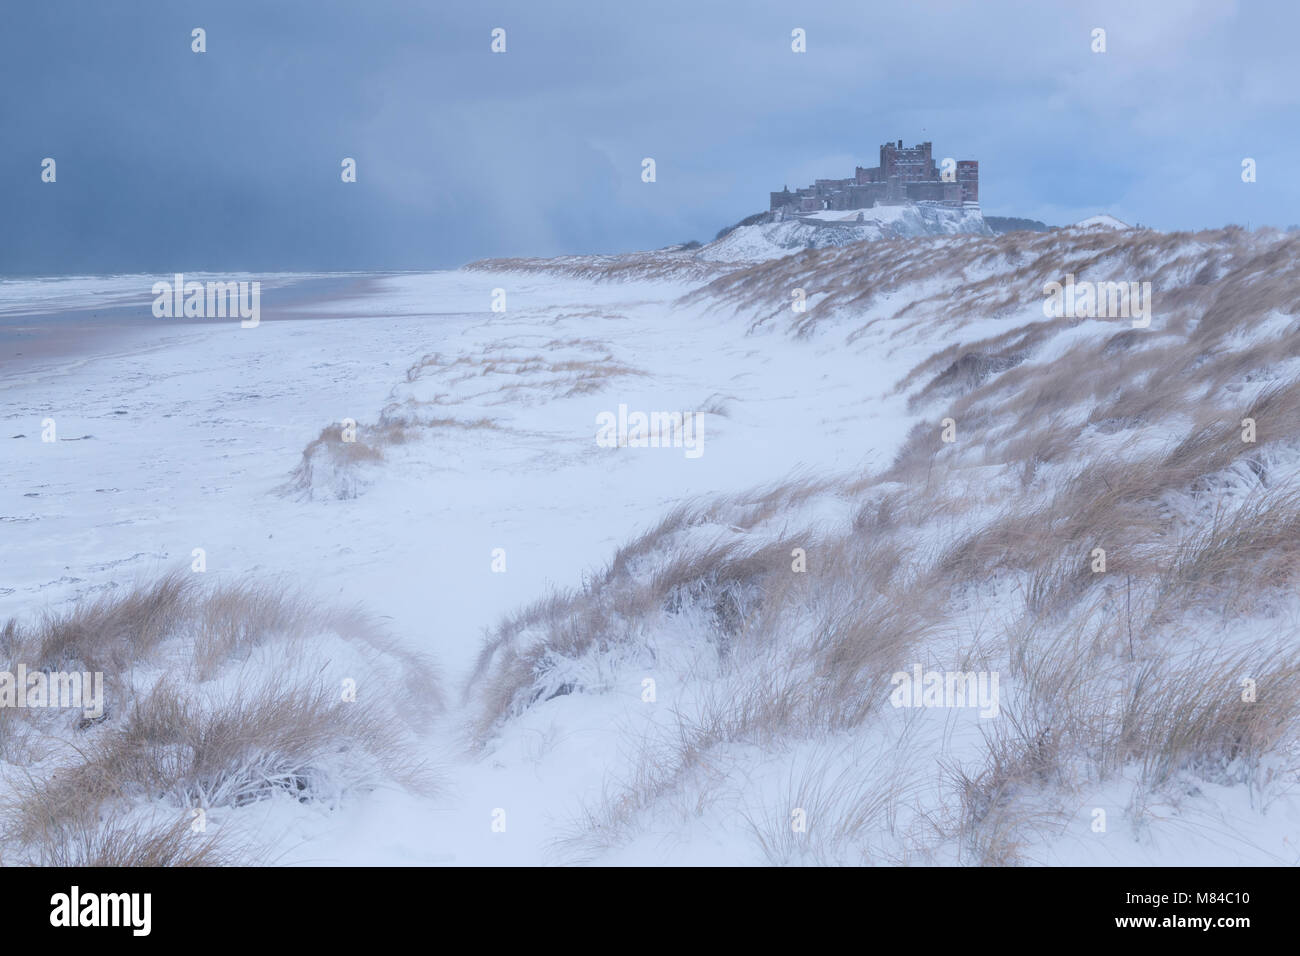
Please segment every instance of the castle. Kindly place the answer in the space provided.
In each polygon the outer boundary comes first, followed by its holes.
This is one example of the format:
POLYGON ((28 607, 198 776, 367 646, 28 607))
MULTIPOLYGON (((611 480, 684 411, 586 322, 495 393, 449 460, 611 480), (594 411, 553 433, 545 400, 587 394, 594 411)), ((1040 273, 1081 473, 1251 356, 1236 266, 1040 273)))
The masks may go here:
POLYGON ((967 203, 978 204, 978 161, 944 159, 937 167, 933 159, 931 141, 905 149, 902 140, 880 146, 880 165, 872 168, 857 167, 853 179, 818 179, 813 186, 790 191, 787 186, 780 192, 770 192, 770 211, 796 215, 824 210, 849 210, 870 208, 877 204, 892 205, 920 202, 935 202, 950 206, 960 206, 967 203))

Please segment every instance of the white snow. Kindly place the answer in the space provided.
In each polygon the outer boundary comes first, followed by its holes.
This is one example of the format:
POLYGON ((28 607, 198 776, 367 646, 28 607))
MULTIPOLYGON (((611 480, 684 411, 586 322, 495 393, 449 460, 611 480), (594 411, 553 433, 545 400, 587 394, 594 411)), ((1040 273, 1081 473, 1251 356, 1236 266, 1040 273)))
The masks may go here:
POLYGON ((1078 228, 1101 228, 1121 230, 1134 228, 1128 224, 1117 218, 1108 214, 1099 214, 1080 221, 1073 225, 1078 228))
POLYGON ((788 255, 802 250, 841 246, 862 241, 925 235, 991 234, 978 207, 948 207, 924 204, 906 204, 851 211, 820 211, 777 222, 738 227, 727 235, 704 246, 696 255, 703 260, 717 262, 761 261, 788 255), (863 215, 863 223, 856 222, 859 212, 863 215))
MULTIPOLYGON (((920 417, 893 388, 902 375, 934 352, 1005 328, 1008 319, 989 319, 908 330, 883 322, 848 340, 861 321, 809 339, 749 331, 747 318, 678 300, 697 283, 669 280, 605 283, 550 276, 460 271, 377 278, 373 297, 242 330, 237 323, 157 326, 147 346, 23 367, 1 379, 0 614, 28 617, 186 565, 193 547, 206 549, 209 575, 225 580, 286 579, 328 600, 363 603, 401 640, 438 658, 455 702, 486 631, 513 610, 556 589, 573 587, 676 504, 807 474, 826 476, 884 467, 920 417), (309 498, 282 490, 305 447, 331 421, 374 422, 385 405, 409 401, 462 421, 491 420, 493 428, 440 428, 362 468, 346 489, 324 479, 309 498), (719 409, 705 416, 703 457, 690 459, 679 449, 601 449, 594 442, 596 416, 621 404, 648 410, 719 409), (629 370, 572 392, 584 363, 629 370), (507 312, 489 311, 495 287, 508 290, 507 312), (57 421, 59 442, 39 440, 45 418, 57 421), (496 547, 506 549, 506 573, 491 570, 496 547)), ((444 792, 422 797, 389 786, 330 806, 264 800, 217 819, 275 845, 287 864, 540 864, 556 860, 555 840, 633 766, 635 742, 672 728, 672 713, 702 692, 693 675, 708 667, 688 620, 661 644, 657 707, 640 701, 645 661, 614 657, 582 663, 581 679, 605 692, 561 696, 521 715, 481 755, 463 752, 456 708, 433 729, 428 755, 448 778, 444 792), (498 808, 508 815, 504 834, 489 826, 498 808)), ((1131 787, 1113 779, 1078 802, 1081 820, 1097 805, 1130 822, 1093 841, 1044 832, 1033 853, 1039 861, 1072 863, 1297 862, 1300 801, 1278 798, 1266 817, 1245 790, 1187 782, 1182 806, 1155 802, 1126 818, 1131 787)), ((737 753, 749 777, 725 781, 754 819, 785 812, 801 768, 859 768, 885 756, 891 735, 916 734, 911 763, 888 771, 917 785, 898 827, 920 826, 935 768, 927 759, 940 740, 955 755, 978 752, 980 723, 924 714, 918 721, 884 719, 880 739, 849 738, 797 745, 791 754, 737 753)), ((642 835, 596 859, 604 863, 762 863, 743 817, 691 804, 690 787, 650 812, 642 835)), ((141 276, 0 283, 0 312, 120 302, 150 281, 141 276)), ((796 221, 741 228, 701 252, 716 261, 759 260, 853 232, 796 221)), ((864 231, 899 235, 986 231, 977 209, 943 216, 885 206, 864 231)), ((849 520, 834 500, 812 499, 805 513, 783 516, 800 526, 849 520)), ((997 586, 972 600, 971 617, 995 613, 997 586)), ((1082 323, 1069 338, 1113 335, 1114 325, 1082 323)), ((882 828, 881 853, 898 849, 882 828)))

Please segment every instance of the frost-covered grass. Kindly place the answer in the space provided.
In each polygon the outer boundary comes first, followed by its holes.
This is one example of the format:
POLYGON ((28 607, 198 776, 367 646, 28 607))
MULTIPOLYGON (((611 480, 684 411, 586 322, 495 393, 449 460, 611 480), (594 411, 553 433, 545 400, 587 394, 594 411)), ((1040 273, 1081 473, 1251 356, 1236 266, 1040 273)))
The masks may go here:
POLYGON ((202 587, 188 570, 121 593, 85 602, 27 624, 9 619, 0 639, 0 670, 13 674, 21 663, 28 672, 102 672, 105 689, 102 713, 88 715, 86 709, 0 709, 0 750, 7 789, 0 844, 6 862, 168 865, 258 859, 265 848, 245 845, 215 823, 241 806, 271 798, 331 802, 350 792, 393 782, 428 792, 434 779, 416 747, 441 705, 436 676, 424 657, 400 647, 355 610, 325 610, 279 583, 202 587), (196 811, 211 815, 215 826, 192 828, 196 811))

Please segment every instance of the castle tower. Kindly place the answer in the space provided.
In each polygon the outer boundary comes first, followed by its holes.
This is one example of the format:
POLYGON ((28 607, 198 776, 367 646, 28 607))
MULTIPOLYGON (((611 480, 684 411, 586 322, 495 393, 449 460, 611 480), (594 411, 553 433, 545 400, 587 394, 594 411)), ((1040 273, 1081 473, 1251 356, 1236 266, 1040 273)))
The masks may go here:
POLYGON ((971 160, 957 161, 956 177, 957 182, 962 188, 962 201, 979 203, 979 180, 978 161, 971 160))

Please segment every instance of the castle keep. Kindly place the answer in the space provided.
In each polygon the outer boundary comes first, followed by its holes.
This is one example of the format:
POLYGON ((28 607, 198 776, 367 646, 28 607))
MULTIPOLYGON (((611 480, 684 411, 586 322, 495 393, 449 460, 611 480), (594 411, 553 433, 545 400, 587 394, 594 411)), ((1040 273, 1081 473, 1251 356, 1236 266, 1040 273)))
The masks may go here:
POLYGON ((902 140, 881 145, 879 167, 857 167, 853 179, 819 179, 811 186, 791 191, 786 187, 780 192, 770 192, 770 210, 795 214, 829 210, 869 209, 877 204, 892 205, 919 202, 934 202, 949 206, 960 206, 967 203, 978 204, 978 162, 974 160, 944 160, 937 166, 932 156, 932 142, 904 148, 902 140))

